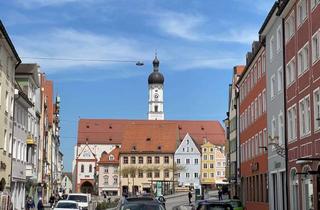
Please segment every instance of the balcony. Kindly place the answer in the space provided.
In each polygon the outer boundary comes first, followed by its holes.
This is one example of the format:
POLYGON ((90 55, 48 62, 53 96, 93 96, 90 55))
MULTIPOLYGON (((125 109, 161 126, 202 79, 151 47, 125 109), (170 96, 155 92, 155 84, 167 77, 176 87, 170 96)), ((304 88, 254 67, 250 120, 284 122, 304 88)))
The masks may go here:
POLYGON ((35 165, 31 163, 27 163, 26 168, 26 177, 31 179, 35 179, 37 178, 37 174, 35 165))

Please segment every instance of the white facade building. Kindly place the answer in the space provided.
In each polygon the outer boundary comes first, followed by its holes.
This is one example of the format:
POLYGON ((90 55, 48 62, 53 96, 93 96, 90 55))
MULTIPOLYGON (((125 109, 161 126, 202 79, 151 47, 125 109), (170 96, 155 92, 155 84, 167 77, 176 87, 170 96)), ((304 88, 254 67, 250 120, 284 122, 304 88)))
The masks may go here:
POLYGON ((197 189, 200 188, 200 184, 201 154, 197 146, 189 134, 187 133, 180 145, 176 151, 174 156, 175 162, 180 169, 181 166, 182 170, 178 173, 178 176, 179 186, 186 187, 192 187, 192 186, 197 189))

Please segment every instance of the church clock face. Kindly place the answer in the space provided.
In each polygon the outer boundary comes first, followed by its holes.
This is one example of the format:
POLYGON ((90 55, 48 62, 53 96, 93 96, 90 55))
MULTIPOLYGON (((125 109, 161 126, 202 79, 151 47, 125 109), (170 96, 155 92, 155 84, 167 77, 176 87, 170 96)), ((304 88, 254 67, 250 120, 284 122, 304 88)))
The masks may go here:
POLYGON ((154 97, 156 100, 160 97, 159 96, 158 94, 155 94, 154 97))

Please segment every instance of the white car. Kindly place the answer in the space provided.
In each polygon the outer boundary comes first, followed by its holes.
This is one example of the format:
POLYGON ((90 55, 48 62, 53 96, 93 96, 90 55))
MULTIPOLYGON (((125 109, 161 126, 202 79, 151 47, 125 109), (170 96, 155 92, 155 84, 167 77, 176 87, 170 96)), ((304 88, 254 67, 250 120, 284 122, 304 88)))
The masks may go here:
POLYGON ((69 194, 68 195, 67 200, 69 200, 77 202, 81 210, 88 210, 90 201, 89 198, 88 194, 80 193, 71 193, 69 194))
POLYGON ((62 200, 58 202, 53 210, 79 210, 79 206, 77 202, 69 200, 62 200))

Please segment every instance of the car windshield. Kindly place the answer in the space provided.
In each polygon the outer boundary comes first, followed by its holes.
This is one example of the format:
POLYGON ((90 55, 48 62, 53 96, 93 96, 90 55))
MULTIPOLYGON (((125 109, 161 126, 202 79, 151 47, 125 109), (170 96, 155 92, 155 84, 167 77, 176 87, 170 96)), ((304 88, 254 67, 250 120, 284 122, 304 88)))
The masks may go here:
POLYGON ((234 207, 241 207, 241 202, 239 201, 230 201, 229 203, 234 207))
POLYGON ((87 202, 87 196, 83 195, 69 195, 68 200, 71 200, 79 202, 87 202))
POLYGON ((62 208, 73 209, 77 209, 78 208, 76 203, 70 203, 65 202, 61 203, 58 203, 56 207, 57 208, 62 208))
POLYGON ((139 210, 143 209, 144 210, 164 210, 164 208, 160 205, 159 205, 152 203, 151 204, 145 203, 128 203, 121 207, 121 210, 139 210))
POLYGON ((222 206, 211 205, 206 208, 209 210, 231 210, 231 208, 230 207, 222 206))

